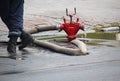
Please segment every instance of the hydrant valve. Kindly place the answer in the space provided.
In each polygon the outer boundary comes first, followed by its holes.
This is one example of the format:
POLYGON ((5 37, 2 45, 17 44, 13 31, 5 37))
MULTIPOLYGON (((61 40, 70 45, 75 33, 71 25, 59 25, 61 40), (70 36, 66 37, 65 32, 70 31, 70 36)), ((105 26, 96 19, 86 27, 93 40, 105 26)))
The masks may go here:
POLYGON ((70 17, 70 22, 66 22, 66 20, 63 16, 63 19, 64 23, 59 25, 59 26, 56 27, 60 30, 58 31, 60 31, 64 30, 67 34, 68 42, 70 42, 75 39, 76 39, 78 35, 77 34, 77 33, 80 29, 84 31, 84 25, 83 24, 79 22, 79 18, 76 19, 76 21, 72 21, 72 17, 76 14, 76 7, 75 10, 74 8, 75 12, 73 15, 69 14, 68 15, 68 11, 66 8, 66 15, 70 17))

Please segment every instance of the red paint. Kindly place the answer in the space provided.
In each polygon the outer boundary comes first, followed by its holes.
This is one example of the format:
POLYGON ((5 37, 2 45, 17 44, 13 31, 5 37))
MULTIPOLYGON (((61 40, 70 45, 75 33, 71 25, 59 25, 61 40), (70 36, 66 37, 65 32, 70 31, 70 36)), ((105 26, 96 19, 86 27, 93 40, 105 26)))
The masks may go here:
POLYGON ((64 18, 63 17, 64 23, 60 25, 60 31, 64 30, 67 34, 68 42, 70 42, 75 39, 76 39, 78 35, 77 34, 77 33, 80 29, 84 31, 84 25, 83 24, 79 22, 79 18, 76 19, 76 21, 72 21, 72 17, 76 14, 76 12, 75 10, 75 14, 71 15, 72 14, 68 15, 68 11, 66 9, 67 16, 71 17, 70 18, 70 22, 66 22, 66 19, 64 18))

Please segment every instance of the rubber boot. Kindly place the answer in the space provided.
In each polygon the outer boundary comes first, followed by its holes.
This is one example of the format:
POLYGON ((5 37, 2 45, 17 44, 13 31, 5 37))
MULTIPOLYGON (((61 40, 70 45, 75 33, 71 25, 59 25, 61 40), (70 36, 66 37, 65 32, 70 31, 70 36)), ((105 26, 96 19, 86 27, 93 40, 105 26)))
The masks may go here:
POLYGON ((21 41, 21 45, 19 46, 19 50, 21 50, 28 46, 29 44, 33 42, 33 40, 32 36, 28 33, 24 31, 23 31, 20 37, 21 41))
POLYGON ((16 56, 16 46, 18 37, 12 37, 14 36, 10 37, 9 41, 8 42, 7 50, 10 55, 11 58, 15 58, 16 56))

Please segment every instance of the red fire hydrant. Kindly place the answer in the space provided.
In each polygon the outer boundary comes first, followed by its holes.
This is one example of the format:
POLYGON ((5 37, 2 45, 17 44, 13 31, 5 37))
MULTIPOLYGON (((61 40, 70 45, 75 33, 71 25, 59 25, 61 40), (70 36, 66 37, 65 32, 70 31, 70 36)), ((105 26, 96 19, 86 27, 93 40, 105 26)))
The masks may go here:
POLYGON ((66 9, 66 15, 70 17, 70 22, 67 22, 65 18, 63 18, 64 22, 63 24, 60 24, 59 29, 60 31, 64 30, 67 34, 68 42, 70 42, 75 39, 76 39, 78 35, 77 34, 77 33, 80 29, 84 31, 84 25, 83 24, 79 22, 79 18, 76 19, 76 21, 72 21, 72 17, 75 15, 76 15, 76 7, 75 9, 74 7, 74 11, 75 13, 73 14, 68 14, 68 9, 66 9))

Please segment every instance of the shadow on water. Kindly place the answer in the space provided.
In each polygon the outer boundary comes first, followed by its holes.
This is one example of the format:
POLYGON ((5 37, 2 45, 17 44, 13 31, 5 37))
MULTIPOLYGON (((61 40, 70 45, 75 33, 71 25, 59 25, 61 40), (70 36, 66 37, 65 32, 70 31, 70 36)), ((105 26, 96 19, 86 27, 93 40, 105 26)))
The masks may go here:
POLYGON ((9 58, 9 56, 0 56, 0 58, 9 58))
MULTIPOLYGON (((0 58, 7 58, 14 59, 12 58, 11 58, 9 53, 8 53, 6 49, 7 47, 7 42, 3 43, 4 42, 0 43, 0 47, 1 45, 0 50, 0 58)), ((28 54, 31 54, 29 50, 24 49, 22 50, 18 50, 17 52, 17 56, 21 57, 23 61, 24 60, 26 59, 28 54)))
POLYGON ((24 71, 7 71, 5 72, 1 72, 0 75, 8 75, 17 74, 24 73, 24 71))

